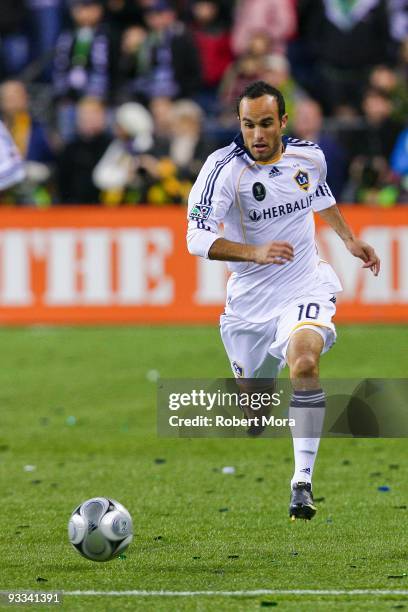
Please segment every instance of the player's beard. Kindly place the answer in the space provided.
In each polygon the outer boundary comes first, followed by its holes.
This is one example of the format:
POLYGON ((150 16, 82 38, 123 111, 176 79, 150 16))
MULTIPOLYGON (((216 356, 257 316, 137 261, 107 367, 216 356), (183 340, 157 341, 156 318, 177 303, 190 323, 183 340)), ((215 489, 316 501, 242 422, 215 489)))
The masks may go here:
POLYGON ((271 161, 278 156, 282 146, 281 142, 281 138, 278 138, 274 142, 270 143, 267 142, 261 143, 266 145, 264 150, 258 151, 254 144, 251 148, 251 153, 253 157, 256 161, 265 162, 271 161))

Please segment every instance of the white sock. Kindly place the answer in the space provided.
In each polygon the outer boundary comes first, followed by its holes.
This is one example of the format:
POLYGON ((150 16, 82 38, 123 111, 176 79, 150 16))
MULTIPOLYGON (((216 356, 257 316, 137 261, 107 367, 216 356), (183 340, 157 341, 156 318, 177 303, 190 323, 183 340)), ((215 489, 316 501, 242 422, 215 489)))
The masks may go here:
POLYGON ((312 483, 312 479, 313 471, 319 445, 323 424, 325 412, 325 396, 322 389, 306 391, 295 391, 292 396, 291 405, 289 411, 289 418, 295 419, 295 426, 291 427, 293 439, 295 466, 293 477, 291 481, 291 487, 298 482, 312 483))

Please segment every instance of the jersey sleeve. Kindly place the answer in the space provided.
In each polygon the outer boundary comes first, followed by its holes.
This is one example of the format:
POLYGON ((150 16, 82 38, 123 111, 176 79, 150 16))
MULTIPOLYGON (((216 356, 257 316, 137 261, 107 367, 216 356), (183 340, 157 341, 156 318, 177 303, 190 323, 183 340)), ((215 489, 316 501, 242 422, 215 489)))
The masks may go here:
POLYGON ((223 222, 234 200, 234 193, 231 176, 231 160, 227 155, 226 161, 213 154, 206 161, 190 193, 188 208, 188 219, 187 246, 190 254, 207 258, 210 249, 215 240, 222 237, 219 227, 223 222))
POLYGON ((326 181, 327 171, 327 166, 325 158, 323 152, 319 149, 317 152, 318 157, 317 160, 318 166, 320 170, 319 182, 312 205, 313 210, 316 212, 323 210, 332 206, 336 204, 336 200, 333 195, 326 181))
POLYGON ((2 122, 0 122, 0 191, 3 191, 20 182, 25 178, 25 174, 24 165, 16 146, 10 134, 2 122))

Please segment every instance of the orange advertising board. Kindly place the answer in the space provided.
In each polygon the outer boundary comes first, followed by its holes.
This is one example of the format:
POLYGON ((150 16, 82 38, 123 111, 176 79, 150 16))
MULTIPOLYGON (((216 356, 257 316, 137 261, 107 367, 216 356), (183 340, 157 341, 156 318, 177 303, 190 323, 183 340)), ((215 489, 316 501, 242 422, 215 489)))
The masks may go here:
MULTIPOLYGON (((185 232, 186 227, 185 210, 177 208, 101 209, 90 207, 63 207, 44 211, 3 209, 0 214, 0 324, 105 324, 148 323, 186 323, 217 322, 223 307, 227 274, 224 263, 208 261, 189 255, 186 249, 185 232)), ((322 257, 331 263, 340 277, 345 291, 339 295, 337 322, 395 322, 408 320, 408 209, 401 207, 388 211, 345 206, 342 211, 356 234, 374 245, 382 259, 382 270, 378 279, 361 267, 361 262, 353 258, 333 231, 316 218, 319 249, 322 257)))

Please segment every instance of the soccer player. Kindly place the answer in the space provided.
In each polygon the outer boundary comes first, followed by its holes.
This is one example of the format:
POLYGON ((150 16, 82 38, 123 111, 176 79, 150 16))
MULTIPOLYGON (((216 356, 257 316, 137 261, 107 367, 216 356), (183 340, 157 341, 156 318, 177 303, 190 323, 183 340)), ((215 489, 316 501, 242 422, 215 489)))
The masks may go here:
POLYGON ((288 363, 293 391, 289 414, 296 422, 296 431, 292 428, 295 465, 291 486, 289 514, 292 518, 311 519, 315 513, 312 490, 312 475, 324 420, 325 397, 319 381, 319 357, 335 343, 336 333, 332 319, 335 313, 335 294, 343 288, 330 265, 319 258, 315 242, 314 212, 318 213, 338 234, 351 254, 364 262, 363 267, 371 270, 377 277, 381 262, 372 247, 355 237, 340 213, 326 180, 326 163, 322 150, 315 143, 281 136, 288 120, 282 93, 262 80, 248 86, 240 97, 237 108, 241 132, 230 146, 215 151, 206 161, 190 194, 188 215, 189 221, 187 240, 190 254, 229 262, 231 274, 228 284, 225 313, 221 316, 221 336, 236 379, 275 379, 281 368, 288 363))

